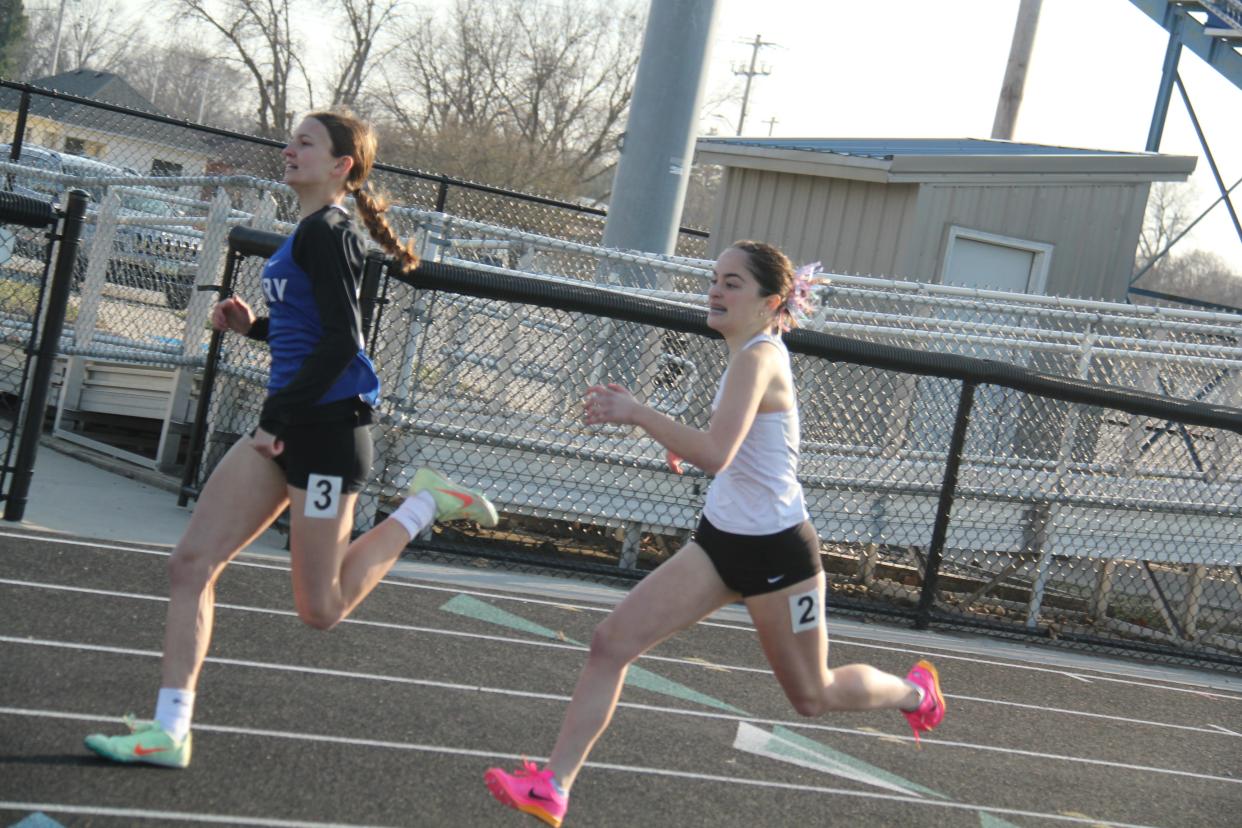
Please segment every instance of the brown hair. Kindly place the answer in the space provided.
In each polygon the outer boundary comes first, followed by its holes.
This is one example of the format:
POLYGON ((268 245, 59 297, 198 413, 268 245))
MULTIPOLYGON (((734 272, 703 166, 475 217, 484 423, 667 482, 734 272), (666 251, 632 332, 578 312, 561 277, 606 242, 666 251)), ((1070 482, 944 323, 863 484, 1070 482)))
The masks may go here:
POLYGON ((790 310, 790 298, 794 285, 794 277, 795 269, 790 259, 780 250, 774 246, 765 242, 749 240, 738 240, 730 246, 747 254, 749 268, 758 283, 761 296, 778 295, 782 301, 778 309, 778 319, 783 330, 797 323, 790 310))
POLYGON ((407 273, 418 267, 419 259, 412 242, 402 242, 383 215, 390 205, 385 198, 372 190, 367 183, 377 152, 377 141, 374 133, 368 124, 347 112, 321 111, 307 114, 323 124, 329 135, 332 145, 332 152, 335 157, 351 156, 354 162, 345 182, 346 192, 353 195, 358 212, 371 237, 386 251, 398 259, 407 273))

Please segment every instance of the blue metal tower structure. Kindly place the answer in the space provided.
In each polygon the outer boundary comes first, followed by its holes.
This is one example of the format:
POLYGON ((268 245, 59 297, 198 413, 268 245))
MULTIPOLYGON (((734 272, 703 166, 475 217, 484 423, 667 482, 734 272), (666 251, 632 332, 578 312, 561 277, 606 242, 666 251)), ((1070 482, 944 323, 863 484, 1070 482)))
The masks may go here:
MULTIPOLYGON (((1220 192, 1220 197, 1208 210, 1223 200, 1242 244, 1242 222, 1231 199, 1231 192, 1242 183, 1242 178, 1229 187, 1222 178, 1187 91, 1176 70, 1182 48, 1188 48, 1242 90, 1242 0, 1130 0, 1133 4, 1168 31, 1169 35, 1161 79, 1146 146, 1148 152, 1158 151, 1173 90, 1177 89, 1185 105, 1220 192)), ((1132 284, 1176 243, 1176 238, 1132 279, 1132 284)), ((1206 215, 1206 210, 1190 227, 1206 215)))

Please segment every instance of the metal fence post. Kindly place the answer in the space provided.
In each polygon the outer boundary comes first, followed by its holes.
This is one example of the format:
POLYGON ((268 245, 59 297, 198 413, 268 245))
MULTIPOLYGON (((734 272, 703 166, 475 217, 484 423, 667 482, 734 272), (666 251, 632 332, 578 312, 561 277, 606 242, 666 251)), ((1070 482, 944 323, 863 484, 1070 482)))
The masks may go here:
POLYGON ((10 161, 17 162, 20 158, 30 105, 30 93, 28 89, 23 89, 21 93, 15 128, 10 150, 10 161))
POLYGON ((923 585, 916 611, 915 629, 926 629, 929 625, 931 607, 934 602, 939 567, 942 559, 952 505, 954 501, 960 465, 976 386, 975 382, 964 380, 952 432, 933 530, 924 573, 923 585))
POLYGON ((86 195, 82 190, 72 190, 69 195, 58 246, 58 253, 53 271, 35 369, 27 396, 25 412, 11 486, 6 502, 4 516, 5 521, 21 521, 24 515, 49 392, 52 370, 58 353, 85 213, 86 195))

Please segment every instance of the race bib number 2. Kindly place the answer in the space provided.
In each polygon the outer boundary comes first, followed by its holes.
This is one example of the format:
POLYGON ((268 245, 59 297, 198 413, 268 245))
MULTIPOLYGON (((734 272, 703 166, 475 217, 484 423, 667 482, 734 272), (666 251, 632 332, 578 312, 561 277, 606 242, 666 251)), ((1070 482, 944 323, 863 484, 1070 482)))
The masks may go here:
POLYGON ((804 631, 816 629, 822 612, 822 593, 820 589, 814 588, 806 592, 789 596, 789 605, 792 627, 792 631, 796 634, 804 631))
POLYGON ((338 476, 330 476, 314 474, 309 474, 307 485, 307 495, 304 513, 306 517, 334 519, 338 514, 342 491, 342 478, 338 476))

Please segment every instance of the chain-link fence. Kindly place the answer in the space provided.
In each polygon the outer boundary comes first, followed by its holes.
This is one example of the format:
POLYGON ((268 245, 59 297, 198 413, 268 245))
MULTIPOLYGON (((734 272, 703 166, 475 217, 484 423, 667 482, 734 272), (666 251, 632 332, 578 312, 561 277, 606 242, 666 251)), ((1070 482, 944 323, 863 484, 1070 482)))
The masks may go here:
POLYGON ((86 194, 80 190, 70 193, 62 210, 50 201, 0 191, 0 457, 0 499, 5 501, 4 520, 20 521, 24 513, 56 362, 63 344, 61 340, 86 207, 86 194))

